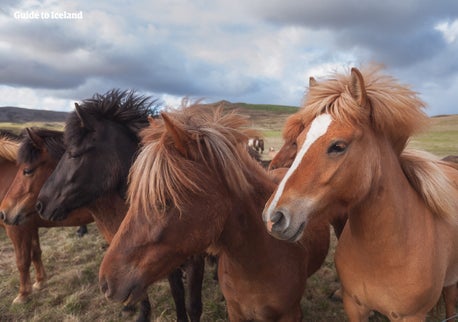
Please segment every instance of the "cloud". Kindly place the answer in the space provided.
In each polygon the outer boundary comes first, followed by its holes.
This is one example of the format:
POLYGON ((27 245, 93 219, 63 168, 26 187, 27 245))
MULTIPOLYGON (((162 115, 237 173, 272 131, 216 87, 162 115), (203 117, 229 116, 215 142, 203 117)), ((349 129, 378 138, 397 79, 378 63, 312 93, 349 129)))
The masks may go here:
POLYGON ((445 106, 452 104, 441 103, 455 98, 449 88, 455 88, 458 67, 456 63, 458 4, 455 0, 445 0, 440 3, 430 0, 383 1, 293 0, 286 2, 277 0, 261 1, 224 0, 220 1, 161 0, 153 1, 139 0, 133 5, 124 5, 119 2, 36 0, 26 0, 19 2, 7 1, 0 14, 0 87, 10 92, 9 101, 13 102, 12 93, 17 90, 17 105, 38 104, 51 104, 62 104, 67 109, 71 101, 86 98, 96 92, 104 92, 111 88, 132 88, 174 101, 184 96, 199 98, 204 97, 209 101, 223 99, 256 103, 299 105, 310 75, 321 77, 335 69, 375 61, 385 64, 388 72, 420 91, 435 89, 437 96, 427 95, 430 104, 445 106), (18 19, 13 16, 17 13, 36 12, 40 13, 82 12, 82 19, 18 19), (23 95, 24 91, 32 91, 34 95, 23 95))

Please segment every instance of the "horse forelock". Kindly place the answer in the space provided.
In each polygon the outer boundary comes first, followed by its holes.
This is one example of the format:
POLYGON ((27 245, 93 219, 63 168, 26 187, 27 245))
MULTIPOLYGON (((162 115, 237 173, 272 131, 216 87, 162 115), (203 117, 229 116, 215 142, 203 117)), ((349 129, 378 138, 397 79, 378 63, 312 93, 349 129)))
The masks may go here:
MULTIPOLYGON (((147 96, 138 95, 134 90, 122 90, 114 89, 103 94, 96 94, 91 98, 83 100, 79 106, 81 113, 88 115, 93 119, 101 121, 109 120, 119 124, 126 128, 130 133, 138 138, 139 132, 149 124, 147 119, 148 115, 155 115, 160 107, 159 101, 147 96)), ((65 142, 79 142, 85 137, 83 136, 89 131, 81 126, 81 121, 75 111, 68 116, 65 128, 65 142)))
POLYGON ((15 162, 17 158, 18 149, 19 147, 20 137, 16 135, 11 132, 4 130, 0 130, 0 158, 3 159, 10 161, 15 162))
MULTIPOLYGON (((57 161, 61 158, 65 151, 65 147, 63 141, 63 132, 39 128, 34 128, 33 130, 35 134, 42 139, 44 146, 52 158, 57 161)), ((37 147, 30 137, 27 135, 23 135, 23 138, 20 144, 18 152, 18 163, 30 163, 34 162, 38 159, 41 154, 41 149, 37 147)))
POLYGON ((302 116, 304 124, 308 124, 318 115, 324 113, 330 114, 334 120, 345 123, 371 127, 375 132, 388 138, 398 154, 403 150, 410 136, 424 130, 429 123, 429 119, 424 112, 425 104, 408 86, 401 84, 392 77, 380 73, 381 67, 376 65, 370 65, 361 70, 369 103, 365 108, 360 107, 352 97, 351 88, 351 74, 335 74, 330 79, 319 82, 317 86, 310 87, 304 101, 304 106, 299 112, 302 116))
POLYGON ((208 187, 215 187, 215 180, 219 180, 218 187, 222 184, 226 187, 227 192, 238 195, 251 191, 252 187, 247 177, 248 173, 245 160, 257 165, 255 161, 251 159, 246 149, 246 142, 252 131, 246 128, 247 124, 246 119, 235 113, 222 114, 222 110, 196 105, 169 113, 176 123, 189 134, 193 141, 186 145, 190 154, 190 158, 183 157, 174 146, 172 137, 164 129, 162 122, 146 129, 142 133, 144 145, 133 166, 129 178, 129 200, 131 207, 135 207, 147 214, 151 208, 161 214, 171 202, 181 211, 187 203, 192 202, 196 195, 204 196, 208 193, 215 193, 208 187))

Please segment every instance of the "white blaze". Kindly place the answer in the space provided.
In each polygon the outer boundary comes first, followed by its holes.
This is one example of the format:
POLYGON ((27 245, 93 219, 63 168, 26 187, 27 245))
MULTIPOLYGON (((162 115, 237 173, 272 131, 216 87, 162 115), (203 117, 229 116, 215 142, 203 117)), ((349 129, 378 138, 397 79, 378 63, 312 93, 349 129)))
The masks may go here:
POLYGON ((269 207, 267 210, 267 214, 270 219, 273 210, 275 209, 278 202, 283 193, 286 183, 291 176, 296 170, 301 162, 304 156, 314 142, 319 138, 326 133, 328 128, 332 121, 331 115, 327 114, 319 114, 312 122, 309 130, 306 135, 306 138, 302 146, 296 156, 291 166, 280 183, 269 207))

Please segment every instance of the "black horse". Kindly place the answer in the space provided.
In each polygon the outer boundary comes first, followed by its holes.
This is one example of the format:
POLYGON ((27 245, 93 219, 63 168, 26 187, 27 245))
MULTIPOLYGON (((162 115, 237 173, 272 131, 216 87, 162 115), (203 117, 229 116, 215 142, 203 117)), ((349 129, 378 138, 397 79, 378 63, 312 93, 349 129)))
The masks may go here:
MULTIPOLYGON (((129 170, 140 146, 138 133, 148 125, 148 116, 156 113, 159 106, 156 101, 148 97, 139 96, 133 91, 112 90, 104 94, 95 94, 92 98, 84 100, 81 105, 75 104, 75 110, 70 115, 65 125, 64 140, 66 151, 54 171, 45 183, 38 197, 36 208, 42 217, 49 220, 63 220, 72 210, 82 207, 87 207, 94 213, 96 225, 109 243, 117 231, 128 209, 125 200, 129 170)), ((204 267, 203 256, 191 259, 167 277, 176 306, 177 321, 188 321, 188 313, 191 321, 199 321, 202 311, 201 293, 204 267), (182 269, 186 270, 188 297, 186 302, 182 276, 182 269)), ((139 320, 150 320, 150 304, 145 292, 139 320)))

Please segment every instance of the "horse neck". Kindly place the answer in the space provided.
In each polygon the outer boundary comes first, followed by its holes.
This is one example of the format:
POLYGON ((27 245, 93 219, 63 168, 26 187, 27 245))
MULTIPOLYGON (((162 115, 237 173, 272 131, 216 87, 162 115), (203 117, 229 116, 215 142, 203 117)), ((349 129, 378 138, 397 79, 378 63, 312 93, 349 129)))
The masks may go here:
POLYGON ((390 147, 386 144, 381 147, 379 158, 380 158, 380 176, 372 182, 372 186, 370 192, 360 203, 349 209, 349 225, 353 237, 363 239, 369 244, 385 243, 392 242, 399 247, 401 240, 404 245, 408 239, 416 235, 424 228, 430 218, 430 213, 417 193, 413 188, 406 177, 401 167, 398 156, 394 153, 390 147), (407 233, 417 231, 412 236, 407 233))
MULTIPOLYGON (((275 184, 264 174, 259 174, 253 173, 252 182, 254 188, 251 193, 246 195, 244 200, 234 200, 232 209, 227 210, 230 212, 227 219, 218 243, 223 254, 232 261, 243 264, 245 261, 252 262, 256 259, 258 264, 264 259, 268 258, 267 254, 273 254, 272 242, 277 242, 267 232, 263 223, 261 214, 266 202, 275 189, 275 184)), ((241 266, 247 267, 245 264, 241 266)))
POLYGON ((0 202, 6 194, 10 186, 16 175, 18 169, 15 163, 5 159, 1 158, 0 159, 0 202))
POLYGON ((98 198, 89 208, 92 214, 93 214, 94 220, 99 230, 107 241, 110 243, 118 229, 127 212, 128 208, 124 199, 117 193, 113 193, 98 198))

